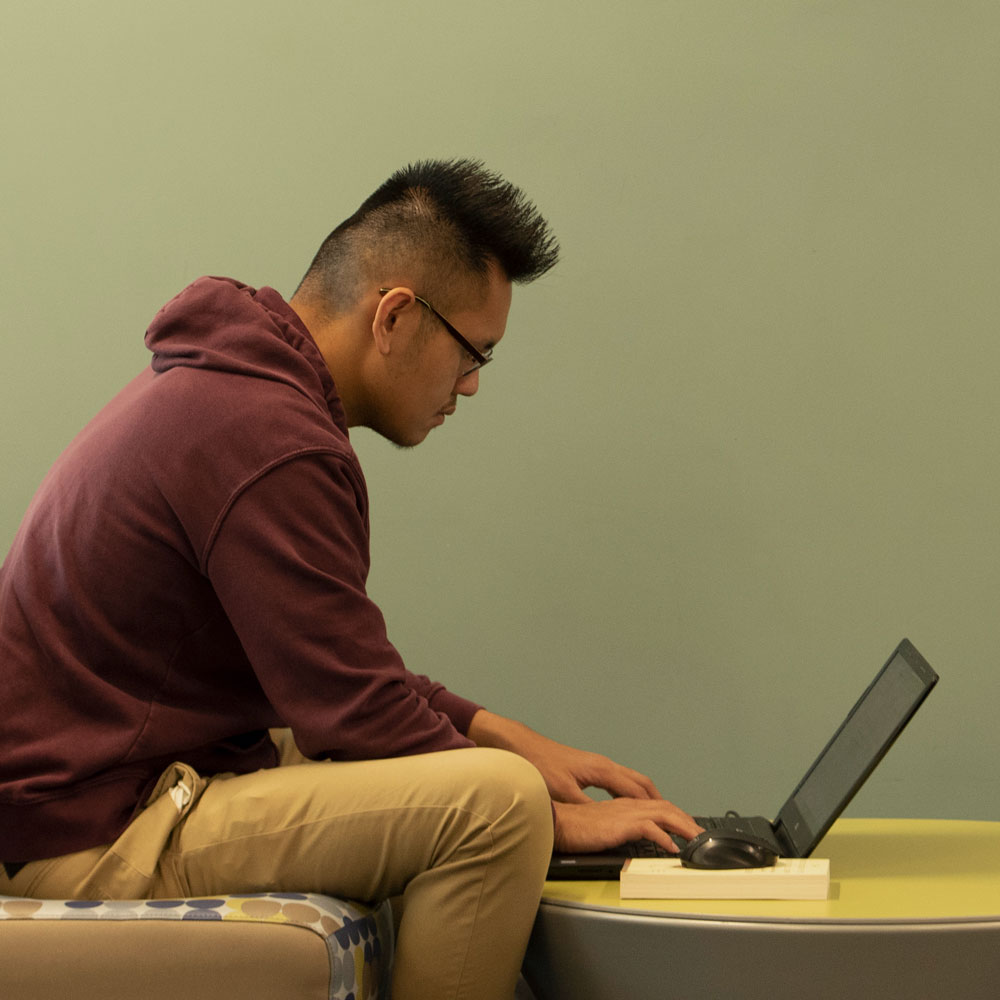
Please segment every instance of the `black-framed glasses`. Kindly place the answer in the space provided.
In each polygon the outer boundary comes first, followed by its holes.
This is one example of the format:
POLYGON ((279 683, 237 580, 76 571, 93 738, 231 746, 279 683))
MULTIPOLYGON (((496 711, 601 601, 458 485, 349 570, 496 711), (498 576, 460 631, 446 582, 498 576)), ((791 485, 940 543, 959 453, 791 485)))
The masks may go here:
MULTIPOLYGON (((478 370, 492 360, 492 347, 485 354, 476 349, 452 324, 425 299, 418 295, 414 294, 415 300, 424 306, 439 320, 446 330, 466 352, 474 363, 461 373, 461 377, 465 377, 478 370)), ((387 288, 379 288, 379 293, 384 296, 391 290, 387 288)))

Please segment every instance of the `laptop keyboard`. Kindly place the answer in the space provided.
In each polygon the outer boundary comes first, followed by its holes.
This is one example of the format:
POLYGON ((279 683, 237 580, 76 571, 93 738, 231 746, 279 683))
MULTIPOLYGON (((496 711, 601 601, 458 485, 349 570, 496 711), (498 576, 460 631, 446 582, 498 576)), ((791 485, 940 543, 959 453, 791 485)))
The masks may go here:
POLYGON ((664 858, 674 856, 665 848, 649 840, 637 840, 624 843, 619 853, 630 858, 664 858))
POLYGON ((695 817, 696 821, 706 830, 721 829, 736 830, 767 839, 771 839, 773 835, 772 825, 765 817, 757 816, 742 816, 734 812, 729 812, 723 817, 695 817))

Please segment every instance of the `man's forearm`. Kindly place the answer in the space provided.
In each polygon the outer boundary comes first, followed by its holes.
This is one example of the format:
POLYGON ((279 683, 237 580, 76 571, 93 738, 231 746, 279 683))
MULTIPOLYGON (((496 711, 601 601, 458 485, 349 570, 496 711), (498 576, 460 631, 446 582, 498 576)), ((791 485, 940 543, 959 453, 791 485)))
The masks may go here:
POLYGON ((468 727, 467 737, 479 746, 507 750, 523 755, 527 744, 542 737, 528 727, 514 720, 503 717, 484 709, 479 709, 474 715, 468 727))

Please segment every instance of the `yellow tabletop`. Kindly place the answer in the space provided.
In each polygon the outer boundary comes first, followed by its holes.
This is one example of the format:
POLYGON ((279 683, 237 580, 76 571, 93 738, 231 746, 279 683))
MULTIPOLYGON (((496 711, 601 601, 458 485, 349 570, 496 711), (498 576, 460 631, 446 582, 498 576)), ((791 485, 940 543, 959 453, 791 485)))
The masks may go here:
POLYGON ((786 921, 958 921, 1000 919, 1000 822, 841 818, 812 854, 831 861, 830 896, 824 901, 740 900, 620 900, 618 881, 559 881, 546 883, 542 904, 575 906, 653 915, 657 914, 706 918, 719 917, 786 921))

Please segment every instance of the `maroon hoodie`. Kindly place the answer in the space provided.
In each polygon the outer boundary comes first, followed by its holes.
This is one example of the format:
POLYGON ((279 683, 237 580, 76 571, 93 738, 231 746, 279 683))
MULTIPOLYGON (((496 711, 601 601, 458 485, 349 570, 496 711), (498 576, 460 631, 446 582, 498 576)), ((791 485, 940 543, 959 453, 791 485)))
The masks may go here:
POLYGON ((35 495, 0 573, 0 861, 27 861, 111 842, 124 828, 164 766, 182 759, 203 773, 246 772, 277 764, 267 727, 290 726, 302 751, 313 758, 369 759, 463 747, 475 705, 406 670, 386 636, 382 615, 366 594, 369 553, 368 499, 362 471, 348 438, 344 412, 324 360, 301 320, 273 289, 254 290, 228 279, 202 278, 159 311, 146 336, 154 361, 94 418, 61 456, 35 495))

